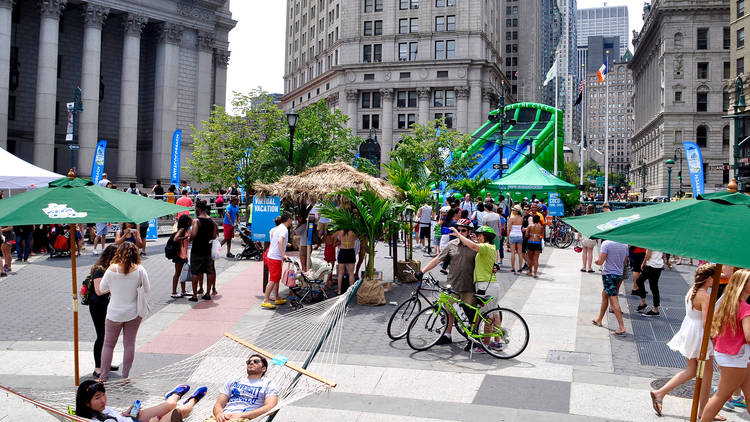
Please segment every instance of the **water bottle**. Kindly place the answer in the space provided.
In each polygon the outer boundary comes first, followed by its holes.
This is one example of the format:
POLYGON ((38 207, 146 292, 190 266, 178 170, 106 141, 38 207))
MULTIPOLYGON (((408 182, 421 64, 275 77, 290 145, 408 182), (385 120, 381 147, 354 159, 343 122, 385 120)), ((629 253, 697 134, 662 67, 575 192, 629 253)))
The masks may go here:
POLYGON ((139 414, 140 412, 141 404, 140 400, 135 400, 132 407, 131 408, 129 416, 132 418, 136 418, 139 414))

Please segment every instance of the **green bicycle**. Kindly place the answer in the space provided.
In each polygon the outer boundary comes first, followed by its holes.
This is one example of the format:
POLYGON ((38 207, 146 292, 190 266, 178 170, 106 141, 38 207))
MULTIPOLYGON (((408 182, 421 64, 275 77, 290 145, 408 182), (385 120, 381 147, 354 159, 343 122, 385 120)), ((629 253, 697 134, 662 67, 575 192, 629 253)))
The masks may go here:
POLYGON ((481 311, 482 307, 495 298, 488 295, 475 294, 478 306, 472 306, 458 299, 456 292, 448 286, 441 289, 441 293, 437 301, 417 314, 411 322, 407 331, 407 342, 412 349, 419 351, 424 351, 435 345, 442 335, 446 332, 449 322, 449 313, 454 317, 455 326, 459 333, 472 343, 479 346, 487 353, 498 359, 511 359, 522 353, 528 345, 529 339, 529 331, 527 323, 518 313, 510 309, 498 307, 485 311, 481 311), (467 317, 461 318, 455 306, 459 306, 468 314, 473 314, 472 321, 467 317))

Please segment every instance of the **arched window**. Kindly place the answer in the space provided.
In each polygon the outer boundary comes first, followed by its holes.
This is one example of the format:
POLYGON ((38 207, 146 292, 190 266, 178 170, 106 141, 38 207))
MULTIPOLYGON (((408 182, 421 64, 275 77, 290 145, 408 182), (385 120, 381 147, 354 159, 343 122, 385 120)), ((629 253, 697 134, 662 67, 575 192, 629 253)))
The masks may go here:
POLYGON ((701 148, 705 148, 707 146, 708 136, 708 129, 706 126, 702 125, 696 129, 696 141, 697 145, 701 148))
POLYGON ((725 125, 722 130, 722 148, 727 148, 729 147, 730 139, 730 130, 729 125, 725 125))
POLYGON ((683 34, 680 32, 679 32, 674 35, 674 44, 675 48, 682 48, 683 40, 683 34))

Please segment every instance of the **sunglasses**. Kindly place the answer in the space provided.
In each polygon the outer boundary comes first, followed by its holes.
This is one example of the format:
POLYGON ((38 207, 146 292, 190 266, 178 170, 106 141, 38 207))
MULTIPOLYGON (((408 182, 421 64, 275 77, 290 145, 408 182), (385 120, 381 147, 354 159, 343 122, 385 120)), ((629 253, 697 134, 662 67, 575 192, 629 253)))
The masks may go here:
POLYGON ((467 229, 458 229, 456 230, 460 233, 469 233, 469 230, 467 229))
POLYGON ((252 363, 257 364, 263 363, 262 362, 262 360, 258 358, 252 358, 254 359, 249 359, 245 362, 248 364, 252 363))

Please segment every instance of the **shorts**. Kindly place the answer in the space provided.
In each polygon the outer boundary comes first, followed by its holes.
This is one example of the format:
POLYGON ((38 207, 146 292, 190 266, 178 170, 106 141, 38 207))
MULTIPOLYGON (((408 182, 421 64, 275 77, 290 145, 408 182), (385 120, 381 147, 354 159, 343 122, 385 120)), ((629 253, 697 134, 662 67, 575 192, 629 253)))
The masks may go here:
POLYGON ((715 360, 718 365, 723 367, 740 368, 746 368, 750 362, 750 345, 744 343, 736 355, 722 353, 718 351, 714 350, 714 354, 715 360))
POLYGON ((235 226, 224 223, 223 225, 223 229, 224 239, 232 239, 234 236, 234 227, 235 226))
POLYGON ((631 268, 635 272, 641 272, 641 268, 644 260, 645 258, 645 252, 641 253, 633 253, 631 256, 631 268))
POLYGON ((356 255, 354 249, 339 249, 338 258, 337 260, 339 264, 356 264, 356 255))
POLYGON ((618 285, 622 279, 622 275, 612 274, 603 275, 602 276, 603 285, 603 289, 608 296, 618 296, 618 285))
MULTIPOLYGON (((472 306, 474 306, 476 302, 476 298, 474 296, 475 292, 458 292, 458 298, 463 302, 472 306)), ((455 294, 454 297, 456 296, 455 294)))
POLYGON ((96 223, 96 235, 99 236, 106 236, 108 233, 108 224, 106 223, 96 223))
POLYGON ((139 233, 141 237, 141 239, 145 240, 147 235, 149 225, 139 225, 139 233))
POLYGON ((420 222, 419 238, 421 239, 425 239, 429 238, 430 234, 430 226, 429 224, 423 225, 420 222))
POLYGON ((510 236, 509 238, 509 242, 514 245, 517 244, 522 244, 523 242, 523 236, 510 236))
POLYGON ((188 259, 186 258, 176 257, 172 259, 172 262, 176 264, 183 264, 188 263, 188 259))
POLYGON ((494 298, 484 305, 482 310, 485 311, 489 310, 498 306, 498 300, 500 293, 500 287, 498 282, 480 282, 475 285, 477 292, 484 290, 484 295, 490 295, 494 298))
POLYGON ((541 242, 528 242, 527 248, 528 252, 533 252, 537 251, 541 252, 542 248, 541 242))
POLYGON ((210 252, 206 255, 199 255, 191 254, 190 259, 190 268, 193 275, 199 275, 204 274, 211 275, 215 274, 214 260, 211 257, 210 252))
POLYGON ((270 258, 265 255, 264 260, 265 265, 268 267, 269 275, 269 282, 275 283, 279 283, 281 278, 282 272, 282 261, 270 258))

